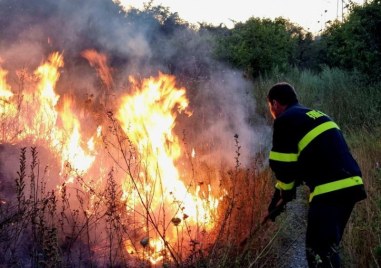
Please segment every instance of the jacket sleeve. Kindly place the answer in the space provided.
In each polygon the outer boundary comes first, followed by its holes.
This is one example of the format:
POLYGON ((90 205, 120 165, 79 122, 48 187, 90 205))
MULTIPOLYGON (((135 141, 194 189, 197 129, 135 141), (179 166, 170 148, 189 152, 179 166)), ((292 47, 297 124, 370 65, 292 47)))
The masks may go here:
POLYGON ((299 168, 298 167, 298 143, 297 138, 295 134, 295 129, 293 129, 292 124, 288 124, 287 121, 280 117, 274 121, 273 138, 273 146, 270 152, 269 161, 271 168, 275 174, 277 181, 276 188, 280 190, 290 190, 294 188, 296 180, 298 177, 299 168))

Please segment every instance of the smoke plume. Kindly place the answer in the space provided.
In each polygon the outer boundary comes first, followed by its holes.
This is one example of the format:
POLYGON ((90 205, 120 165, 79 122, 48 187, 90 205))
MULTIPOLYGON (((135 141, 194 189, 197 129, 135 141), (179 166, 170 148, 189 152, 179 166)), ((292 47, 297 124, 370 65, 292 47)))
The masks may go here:
MULTIPOLYGON (((0 5, 0 72, 6 69, 6 80, 16 97, 17 103, 21 104, 25 95, 31 96, 30 105, 23 110, 24 114, 31 115, 27 122, 35 120, 32 106, 40 100, 31 92, 38 82, 32 74, 36 74, 35 70, 53 54, 49 64, 59 70, 58 80, 54 86, 55 92, 50 92, 55 102, 46 106, 48 113, 52 113, 53 124, 57 124, 65 131, 74 129, 83 132, 86 140, 90 140, 104 122, 109 119, 107 115, 115 112, 116 107, 123 95, 135 93, 133 84, 160 73, 168 74, 175 77, 177 86, 186 89, 186 96, 189 100, 190 117, 185 113, 178 114, 174 129, 189 151, 194 148, 197 159, 215 167, 234 168, 238 161, 248 167, 253 164, 252 159, 268 145, 269 129, 264 122, 252 124, 254 117, 256 122, 264 121, 255 114, 256 104, 252 95, 253 85, 243 77, 242 72, 228 67, 213 57, 213 33, 198 30, 184 21, 167 8, 148 4, 144 10, 133 9, 125 10, 112 0, 1 0, 0 5), (61 117, 49 110, 52 105, 62 113, 61 117), (61 53, 64 63, 60 63, 61 53), (71 112, 79 117, 71 117, 71 112), (64 115, 70 124, 63 120, 64 115)), ((15 181, 24 168, 27 174, 33 174, 30 169, 40 170, 46 184, 37 186, 32 183, 26 191, 31 193, 28 200, 36 199, 34 187, 44 187, 55 190, 63 191, 65 184, 57 171, 71 168, 52 161, 50 151, 39 148, 38 162, 26 167, 20 167, 20 148, 35 146, 32 136, 20 143, 10 142, 0 145, 0 200, 15 198, 10 193, 15 181)), ((103 159, 97 159, 97 163, 91 167, 90 172, 102 168, 102 178, 108 179, 108 188, 99 196, 115 200, 114 186, 123 184, 112 179, 125 176, 122 168, 100 167, 102 163, 110 163, 103 159)), ((85 213, 79 216, 63 203, 62 209, 73 213, 70 219, 78 220, 88 216, 86 207, 83 203, 83 196, 94 194, 90 190, 96 178, 92 178, 80 185, 90 192, 72 189, 71 198, 78 197, 78 203, 72 207, 80 207, 85 213)), ((2 120, 0 137, 6 136, 7 132, 20 135, 19 131, 6 121, 2 120)), ((145 241, 140 227, 128 232, 131 241, 145 241)), ((105 244, 107 232, 99 236, 95 231, 91 236, 96 246, 100 238, 105 244)), ((74 248, 74 237, 66 236, 62 247, 74 248)), ((62 134, 47 126, 49 138, 53 139, 62 134)), ((106 203, 106 216, 111 218, 110 209, 115 207, 115 203, 106 203)), ((16 248, 23 252, 19 255, 28 256, 29 248, 16 248)), ((204 197, 213 194, 204 185, 204 197)), ((122 190, 131 196, 137 188, 122 190)), ((1 99, 0 112, 8 99, 1 99)), ((62 153, 57 143, 53 143, 56 151, 62 153)), ((76 157, 79 163, 86 157, 76 157)), ((180 218, 175 218, 174 223, 179 224, 180 218)), ((52 197, 43 204, 50 204, 52 197)), ((171 193, 164 198, 173 198, 171 193)), ((28 162, 31 157, 28 149, 28 162)), ((184 214, 184 220, 189 216, 184 214)))
MULTIPOLYGON (((32 1, 28 0, 5 0, 0 2, 0 55, 5 69, 9 70, 10 81, 15 81, 15 70, 23 68, 35 68, 51 51, 60 51, 64 54, 65 66, 58 85, 59 93, 69 90, 76 98, 84 101, 90 96, 97 98, 101 93, 99 89, 99 78, 84 57, 84 51, 92 50, 107 55, 108 63, 113 71, 114 84, 112 90, 117 91, 126 91, 128 83, 127 78, 131 75, 142 78, 155 74, 159 71, 175 75, 179 84, 187 88, 191 108, 194 114, 191 118, 183 120, 178 127, 190 134, 190 138, 197 146, 210 146, 209 153, 215 154, 212 159, 234 160, 234 135, 238 134, 242 152, 241 160, 247 163, 248 157, 265 146, 269 130, 263 126, 248 126, 248 118, 255 116, 255 102, 251 95, 252 85, 242 77, 241 72, 229 68, 215 61, 212 56, 212 45, 206 41, 208 33, 201 33, 194 30, 167 9, 163 8, 170 16, 163 18, 158 17, 154 6, 142 11, 133 9, 126 12, 114 2, 105 0, 88 0, 84 1, 66 0, 51 1, 47 0, 32 1)), ((205 151, 205 147, 198 150, 205 151)))

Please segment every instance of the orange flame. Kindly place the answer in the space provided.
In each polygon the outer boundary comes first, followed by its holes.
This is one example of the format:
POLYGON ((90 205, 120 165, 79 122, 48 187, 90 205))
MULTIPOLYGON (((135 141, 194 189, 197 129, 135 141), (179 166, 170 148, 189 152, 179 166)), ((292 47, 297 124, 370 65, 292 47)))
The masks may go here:
MULTIPOLYGON (((189 102, 186 96, 186 89, 176 86, 175 77, 159 73, 158 77, 151 77, 140 82, 131 77, 131 94, 121 97, 119 107, 115 110, 116 118, 137 153, 135 157, 141 165, 129 179, 123 182, 123 199, 127 207, 127 212, 133 210, 142 216, 140 224, 148 240, 142 254, 153 264, 175 256, 168 254, 168 249, 174 247, 179 240, 179 231, 189 232, 194 229, 193 235, 197 236, 201 229, 209 231, 215 226, 214 218, 220 200, 213 196, 211 186, 207 185, 203 191, 193 178, 186 178, 185 171, 177 168, 176 163, 184 158, 183 148, 179 139, 175 134, 176 119, 182 112, 189 116, 192 114, 188 110, 189 102), (149 218, 149 224, 144 220, 149 218)), ((28 87, 23 87, 15 94, 6 81, 7 71, 0 68, 0 107, 1 125, 0 142, 13 143, 23 141, 41 144, 50 148, 61 162, 61 176, 64 172, 67 183, 72 181, 71 170, 64 169, 68 166, 77 173, 85 174, 100 157, 98 152, 102 126, 98 126, 95 134, 83 138, 80 117, 77 116, 75 100, 67 96, 60 96, 56 91, 56 86, 60 76, 60 70, 64 65, 62 54, 55 52, 33 72, 34 77, 25 77, 28 81, 28 87)), ((92 50, 84 51, 83 56, 98 68, 98 73, 108 90, 112 87, 112 78, 106 63, 106 58, 92 50)), ((102 174, 107 168, 100 166, 98 172, 102 174)), ((195 152, 193 148, 191 156, 195 159, 195 152)))
POLYGON ((2 69, 0 66, 0 99, 3 100, 9 100, 13 95, 13 94, 10 90, 10 86, 7 84, 6 79, 5 79, 7 75, 7 71, 2 69))
POLYGON ((11 101, 14 95, 6 81, 7 71, 0 67, 0 115, 2 131, 1 132, 0 141, 4 141, 8 139, 9 133, 14 127, 12 120, 12 118, 16 118, 17 110, 16 104, 11 101))
POLYGON ((82 52, 81 54, 84 58, 88 60, 91 66, 95 67, 97 71, 100 78, 106 86, 106 90, 111 90, 113 83, 112 75, 111 74, 110 69, 107 64, 107 58, 105 55, 101 54, 94 50, 89 49, 82 52))
POLYGON ((33 142, 41 142, 49 146, 62 160, 62 167, 65 162, 70 162, 71 166, 78 171, 86 171, 90 166, 94 160, 94 155, 90 155, 94 150, 84 150, 80 134, 80 125, 77 118, 71 109, 71 100, 65 97, 62 111, 58 110, 57 105, 60 97, 55 90, 56 84, 60 77, 60 69, 64 64, 62 55, 56 52, 51 54, 46 62, 39 66, 34 72, 36 84, 32 89, 24 89, 20 104, 18 106, 12 98, 13 94, 6 82, 6 71, 0 69, 0 99, 4 101, 1 107, 3 117, 3 121, 9 123, 2 128, 6 130, 7 134, 3 135, 2 142, 14 142, 26 140, 33 142), (61 120, 63 128, 57 123, 61 120))
MULTIPOLYGON (((144 167, 144 172, 140 172, 135 180, 142 182, 141 187, 137 187, 132 191, 135 196, 142 195, 148 200, 145 206, 156 215, 152 218, 157 218, 164 214, 170 216, 172 232, 166 231, 166 239, 173 243, 178 239, 176 231, 182 223, 187 222, 185 226, 189 227, 200 226, 208 230, 214 227, 213 217, 218 204, 219 200, 213 197, 209 187, 208 198, 202 198, 199 185, 186 184, 181 180, 181 176, 175 164, 182 154, 179 138, 174 134, 175 121, 179 113, 186 112, 189 102, 185 95, 185 88, 176 87, 174 77, 160 73, 158 77, 143 80, 141 84, 130 77, 134 94, 123 97, 116 116, 123 130, 131 142, 137 149, 144 167)), ((125 201, 130 203, 126 206, 136 208, 136 198, 127 200, 128 192, 131 187, 127 181, 124 186, 125 195, 125 201)), ((152 241, 158 253, 163 251, 164 243, 161 237, 152 241)), ((151 253, 150 257, 152 264, 160 260, 151 253)))
MULTIPOLYGON (((95 155, 87 155, 85 149, 82 148, 81 138, 80 125, 79 121, 71 109, 72 101, 70 98, 65 98, 63 111, 60 113, 63 123, 63 129, 66 133, 70 133, 65 141, 63 145, 62 152, 61 156, 63 160, 69 161, 73 168, 80 171, 84 171, 88 170, 95 159, 95 155)), ((94 153, 93 137, 88 142, 87 151, 94 153)))

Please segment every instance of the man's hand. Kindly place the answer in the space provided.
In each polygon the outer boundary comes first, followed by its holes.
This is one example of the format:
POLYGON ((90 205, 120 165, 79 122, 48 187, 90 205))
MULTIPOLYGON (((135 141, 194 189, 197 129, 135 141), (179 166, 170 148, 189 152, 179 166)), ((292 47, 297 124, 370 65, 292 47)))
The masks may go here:
POLYGON ((282 199, 286 202, 289 202, 296 198, 296 187, 293 188, 289 190, 280 190, 280 194, 281 198, 282 199))
POLYGON ((274 222, 277 216, 279 216, 284 210, 286 203, 296 198, 296 188, 294 187, 293 189, 289 190, 283 190, 275 189, 272 199, 268 208, 268 214, 265 218, 263 222, 267 221, 269 219, 274 222))
POLYGON ((264 222, 268 220, 266 219, 269 219, 274 222, 276 217, 283 211, 283 208, 279 206, 281 203, 282 198, 281 197, 281 192, 279 189, 275 189, 273 196, 268 208, 268 215, 265 217, 264 222))
POLYGON ((269 219, 273 222, 275 222, 276 217, 280 215, 284 210, 286 203, 281 200, 281 202, 272 210, 271 211, 269 210, 268 214, 265 218, 263 222, 265 222, 269 219))

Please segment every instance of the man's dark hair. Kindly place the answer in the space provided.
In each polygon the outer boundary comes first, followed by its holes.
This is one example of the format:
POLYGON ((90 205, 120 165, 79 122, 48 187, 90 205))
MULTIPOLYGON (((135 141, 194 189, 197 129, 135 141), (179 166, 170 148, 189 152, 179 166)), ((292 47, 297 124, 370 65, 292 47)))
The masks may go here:
POLYGON ((281 82, 274 85, 272 87, 269 91, 267 97, 268 101, 272 102, 273 100, 277 100, 280 104, 285 105, 291 105, 299 102, 298 101, 297 96, 294 88, 289 84, 285 82, 281 82))

